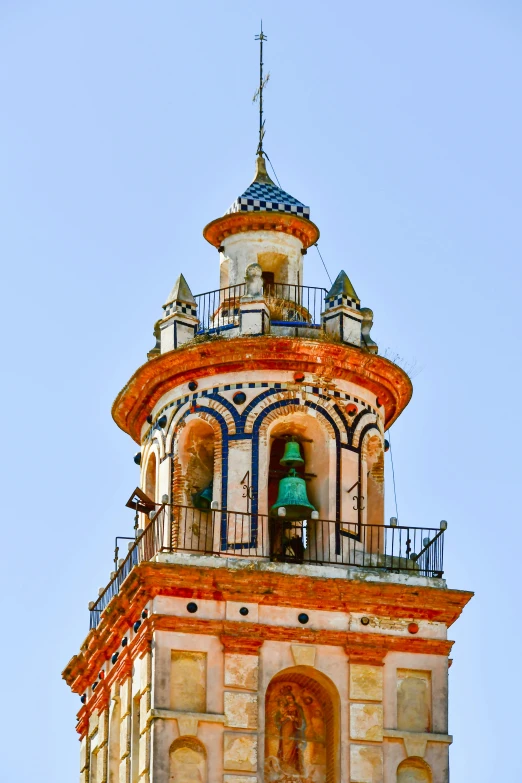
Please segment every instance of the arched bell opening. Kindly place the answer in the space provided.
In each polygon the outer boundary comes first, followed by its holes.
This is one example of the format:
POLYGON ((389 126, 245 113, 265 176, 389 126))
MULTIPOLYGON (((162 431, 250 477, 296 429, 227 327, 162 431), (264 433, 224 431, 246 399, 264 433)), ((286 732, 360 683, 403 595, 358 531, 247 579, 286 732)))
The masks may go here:
POLYGON ((270 518, 270 555, 272 559, 290 562, 314 562, 323 558, 318 553, 323 535, 328 536, 328 531, 317 519, 331 519, 330 474, 332 440, 317 419, 306 413, 294 413, 276 422, 269 431, 269 459, 267 489, 267 506, 270 518))
POLYGON ((169 758, 169 783, 206 783, 207 779, 207 755, 205 747, 199 740, 193 737, 184 736, 176 739, 170 747, 169 758))
POLYGON ((214 464, 215 454, 215 435, 212 426, 207 422, 198 418, 192 418, 179 432, 176 453, 174 460, 173 495, 176 506, 173 511, 174 517, 173 534, 176 538, 176 548, 191 551, 212 551, 212 518, 211 505, 213 497, 214 464))
POLYGON ((410 757, 399 764, 397 771, 397 783, 432 783, 432 774, 430 766, 424 760, 419 757, 410 757))
POLYGON ((325 676, 308 666, 299 666, 281 672, 273 678, 267 689, 265 703, 265 741, 264 780, 268 783, 284 780, 300 781, 317 780, 323 783, 339 783, 340 706, 338 693, 333 683, 325 676))

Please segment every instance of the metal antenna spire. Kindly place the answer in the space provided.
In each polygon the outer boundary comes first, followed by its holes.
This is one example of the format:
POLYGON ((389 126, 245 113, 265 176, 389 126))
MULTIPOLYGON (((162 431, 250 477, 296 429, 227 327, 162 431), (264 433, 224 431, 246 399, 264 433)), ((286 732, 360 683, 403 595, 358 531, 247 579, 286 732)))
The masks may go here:
POLYGON ((259 139, 257 151, 258 156, 264 156, 263 141, 265 132, 263 114, 263 91, 270 77, 270 73, 268 73, 264 79, 263 76, 263 42, 267 40, 266 36, 263 32, 261 19, 261 25, 260 34, 255 36, 255 40, 260 41, 260 73, 259 86, 253 97, 253 101, 255 104, 259 99, 259 139))

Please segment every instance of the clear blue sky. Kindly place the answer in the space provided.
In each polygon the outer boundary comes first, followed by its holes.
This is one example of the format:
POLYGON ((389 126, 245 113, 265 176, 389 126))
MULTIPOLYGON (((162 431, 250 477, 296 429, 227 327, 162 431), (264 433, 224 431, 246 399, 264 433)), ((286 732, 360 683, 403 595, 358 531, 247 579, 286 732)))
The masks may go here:
MULTIPOLYGON (((254 39, 262 13, 267 36, 266 63, 272 75, 266 98, 266 148, 284 188, 310 206, 322 233, 321 249, 333 278, 344 267, 364 303, 375 311, 374 339, 419 368, 412 402, 392 431, 400 521, 427 526, 447 518, 446 575, 451 587, 476 590, 476 597, 450 635, 456 640, 450 687, 450 730, 457 740, 451 750, 453 782, 522 779, 521 757, 513 738, 520 711, 520 460, 520 408, 522 133, 522 5, 515 0, 411 0, 360 2, 237 3, 116 0, 0 0, 0 245, 3 295, 1 308, 4 512, 1 573, 3 602, 2 777, 12 783, 69 783, 77 778, 79 745, 73 728, 79 701, 60 680, 60 673, 88 630, 87 604, 109 577, 114 536, 132 531, 132 514, 123 506, 139 476, 131 458, 137 446, 111 422, 110 407, 116 394, 153 345, 152 328, 176 276, 183 270, 194 293, 218 287, 218 255, 201 237, 202 226, 222 213, 252 179, 257 119, 251 98, 256 86, 258 53, 254 39)), ((306 283, 326 285, 325 275, 315 251, 306 255, 306 283)), ((388 516, 392 513, 391 472, 388 464, 388 516)))

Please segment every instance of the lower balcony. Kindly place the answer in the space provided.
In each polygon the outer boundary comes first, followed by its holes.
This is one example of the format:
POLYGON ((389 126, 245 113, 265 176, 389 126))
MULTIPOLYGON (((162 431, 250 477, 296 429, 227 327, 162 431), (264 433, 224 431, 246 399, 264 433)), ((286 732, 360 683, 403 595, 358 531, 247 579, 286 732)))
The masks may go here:
POLYGON ((386 525, 363 525, 319 519, 292 521, 279 517, 216 509, 205 511, 178 505, 163 505, 151 513, 144 529, 138 529, 136 538, 129 545, 129 551, 125 559, 118 561, 118 566, 106 588, 102 589, 97 600, 89 604, 91 629, 97 627, 103 612, 135 565, 143 561, 151 560, 160 553, 178 553, 258 560, 303 565, 354 567, 440 578, 443 574, 444 523, 440 529, 386 525))

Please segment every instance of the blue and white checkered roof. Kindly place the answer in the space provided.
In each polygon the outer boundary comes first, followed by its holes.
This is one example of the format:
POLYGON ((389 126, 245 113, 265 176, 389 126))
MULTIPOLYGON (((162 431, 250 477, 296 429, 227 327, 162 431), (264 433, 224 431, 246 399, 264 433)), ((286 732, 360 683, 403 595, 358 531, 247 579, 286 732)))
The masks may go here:
POLYGON ((246 190, 243 194, 236 199, 227 211, 226 214, 238 212, 253 212, 257 211, 278 212, 297 215, 310 220, 310 208, 306 206, 274 184, 264 182, 254 181, 246 190))

